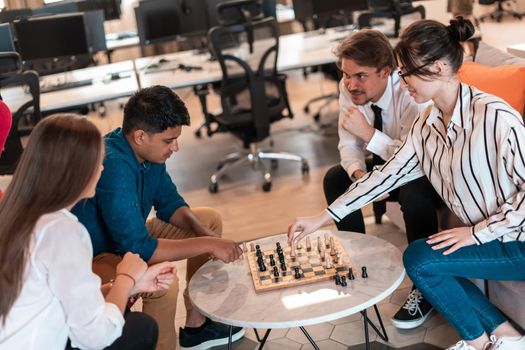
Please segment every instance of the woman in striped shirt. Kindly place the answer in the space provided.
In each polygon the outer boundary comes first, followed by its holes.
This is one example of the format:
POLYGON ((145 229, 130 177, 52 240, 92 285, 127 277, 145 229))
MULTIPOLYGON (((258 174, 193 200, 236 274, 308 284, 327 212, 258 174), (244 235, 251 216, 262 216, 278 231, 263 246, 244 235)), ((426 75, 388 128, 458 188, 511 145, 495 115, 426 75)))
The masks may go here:
POLYGON ((459 82, 456 75, 463 61, 463 50, 460 43, 472 36, 474 29, 471 22, 459 17, 447 26, 433 20, 423 20, 414 23, 405 30, 395 50, 401 78, 416 102, 420 103, 432 100, 433 104, 421 112, 404 142, 388 161, 356 182, 326 210, 313 217, 297 218, 289 228, 289 242, 296 241, 333 219, 338 220, 396 188, 421 176, 427 176, 448 207, 461 219, 465 226, 443 231, 424 239, 413 242, 404 253, 404 263, 408 274, 426 298, 456 329, 463 339, 448 349, 484 350, 492 344, 494 349, 503 350, 525 349, 525 337, 515 330, 500 312, 467 278, 510 280, 525 280, 525 153, 525 128, 520 114, 502 100, 459 82))

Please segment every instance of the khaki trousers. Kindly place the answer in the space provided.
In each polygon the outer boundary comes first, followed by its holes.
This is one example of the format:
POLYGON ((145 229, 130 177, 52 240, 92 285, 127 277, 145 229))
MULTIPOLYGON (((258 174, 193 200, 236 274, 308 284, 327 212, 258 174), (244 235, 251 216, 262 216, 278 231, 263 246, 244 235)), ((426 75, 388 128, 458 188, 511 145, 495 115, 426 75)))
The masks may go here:
MULTIPOLYGON (((178 280, 175 280, 171 287, 165 291, 153 293, 142 293, 143 307, 143 312, 149 315, 155 319, 159 327, 159 334, 157 350, 172 350, 176 348, 177 336, 174 324, 177 304, 177 298, 179 291, 179 285, 178 280)), ((146 226, 150 234, 157 238, 177 240, 196 237, 195 233, 184 230, 173 225, 155 218, 147 221, 146 226)), ((117 255, 109 253, 103 253, 96 256, 93 260, 93 271, 102 278, 102 283, 106 283, 115 277, 116 266, 121 261, 121 257, 117 255)), ((222 222, 220 214, 215 209, 204 207, 192 208, 192 211, 201 223, 220 236, 222 233, 222 222)), ((204 264, 209 259, 209 255, 200 255, 187 260, 186 281, 188 285, 191 278, 198 268, 204 264)), ((187 314, 192 310, 193 306, 189 298, 188 289, 186 286, 183 295, 187 314)))

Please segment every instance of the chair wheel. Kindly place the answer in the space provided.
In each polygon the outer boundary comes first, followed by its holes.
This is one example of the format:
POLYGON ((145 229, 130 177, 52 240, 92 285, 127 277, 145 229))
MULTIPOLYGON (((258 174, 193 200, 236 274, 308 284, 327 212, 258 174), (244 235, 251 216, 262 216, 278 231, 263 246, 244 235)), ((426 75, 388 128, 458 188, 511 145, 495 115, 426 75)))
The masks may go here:
POLYGON ((309 113, 310 111, 309 106, 305 106, 303 109, 303 110, 305 113, 309 113))
POLYGON ((271 190, 272 182, 265 182, 262 186, 263 191, 265 192, 269 192, 271 190))
POLYGON ((308 175, 309 173, 309 165, 307 164, 303 164, 301 168, 301 172, 303 176, 308 175))
POLYGON ((319 122, 320 120, 320 114, 318 113, 314 115, 313 118, 315 122, 319 122))
POLYGON ((210 193, 218 193, 219 188, 218 187, 218 183, 216 183, 210 182, 209 185, 208 189, 210 193))
POLYGON ((278 169, 279 165, 279 163, 277 159, 271 159, 271 169, 274 170, 278 169))
POLYGON ((200 129, 199 129, 195 131, 195 135, 197 138, 201 138, 202 136, 200 129))

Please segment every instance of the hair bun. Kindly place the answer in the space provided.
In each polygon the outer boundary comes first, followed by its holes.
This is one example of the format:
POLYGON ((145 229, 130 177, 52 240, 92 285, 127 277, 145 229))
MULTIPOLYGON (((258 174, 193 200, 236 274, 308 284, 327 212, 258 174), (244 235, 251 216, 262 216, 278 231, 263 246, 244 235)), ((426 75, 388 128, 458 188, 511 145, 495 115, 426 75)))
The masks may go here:
POLYGON ((465 19, 461 16, 457 16, 454 20, 450 20, 450 24, 447 28, 450 34, 451 40, 461 42, 465 41, 472 37, 475 31, 474 26, 470 20, 465 19))

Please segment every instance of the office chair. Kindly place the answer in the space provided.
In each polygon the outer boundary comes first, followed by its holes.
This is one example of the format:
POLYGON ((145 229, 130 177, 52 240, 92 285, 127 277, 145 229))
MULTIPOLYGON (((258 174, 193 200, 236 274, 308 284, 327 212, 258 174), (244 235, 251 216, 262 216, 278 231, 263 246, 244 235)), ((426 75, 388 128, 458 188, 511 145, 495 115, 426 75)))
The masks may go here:
POLYGON ((511 9, 507 9, 503 8, 503 4, 511 1, 515 2, 515 0, 479 0, 480 5, 492 5, 497 2, 497 7, 495 10, 480 17, 479 20, 483 22, 486 18, 490 17, 491 19, 495 20, 499 23, 502 19, 504 15, 509 15, 521 20, 524 15, 516 12, 511 9))
POLYGON ((371 27, 371 21, 375 18, 390 18, 395 20, 393 37, 398 37, 400 32, 401 18, 404 15, 411 14, 416 12, 420 13, 421 19, 426 19, 426 12, 424 6, 421 5, 414 7, 411 0, 369 0, 370 10, 360 14, 358 18, 358 24, 360 28, 371 27))
MULTIPOLYGON (((37 73, 33 71, 21 72, 21 63, 20 56, 15 52, 5 52, 0 54, 0 89, 7 88, 21 88, 28 92, 30 99, 22 103, 12 114, 12 126, 4 147, 4 151, 0 158, 0 175, 13 174, 19 159, 23 151, 21 140, 22 133, 19 129, 19 124, 22 119, 29 120, 32 124, 36 124, 40 119, 40 93, 39 78, 37 73)), ((12 104, 8 101, 4 102, 13 110, 12 104)))
POLYGON ((263 161, 267 159, 271 160, 272 165, 276 165, 279 160, 289 160, 301 163, 301 169, 304 176, 309 173, 308 161, 300 156, 284 152, 262 151, 255 144, 270 137, 270 124, 286 117, 291 117, 285 85, 286 76, 277 73, 278 42, 279 38, 276 20, 270 17, 259 21, 254 21, 249 25, 256 39, 253 44, 253 54, 249 54, 248 44, 244 43, 234 49, 225 44, 224 37, 229 37, 233 35, 246 35, 246 24, 242 24, 212 28, 209 33, 209 39, 213 52, 222 69, 221 96, 222 113, 217 115, 205 113, 206 127, 210 135, 220 132, 229 132, 242 141, 244 150, 229 154, 220 161, 217 170, 210 178, 209 190, 212 194, 218 192, 219 187, 218 182, 219 178, 227 172, 244 163, 248 163, 255 169, 260 170, 263 180, 262 189, 266 192, 271 190, 272 178, 263 161), (270 36, 259 36, 261 32, 270 36))
MULTIPOLYGON (((232 0, 228 1, 223 1, 216 4, 216 13, 210 16, 217 19, 217 26, 228 26, 233 25, 246 24, 246 32, 247 40, 251 53, 253 49, 253 43, 254 39, 251 27, 251 22, 260 20, 264 18, 263 7, 259 0, 232 0)), ((209 94, 209 86, 207 84, 194 87, 194 92, 198 97, 202 108, 203 114, 207 114, 207 97, 209 94)), ((222 45, 226 45, 235 46, 239 45, 238 38, 235 34, 228 37, 224 35, 222 45)), ((195 136, 199 139, 202 135, 202 129, 206 129, 206 123, 204 123, 195 131, 195 136)), ((211 87, 214 92, 220 95, 220 83, 211 83, 211 87)), ((212 59, 216 59, 213 55, 213 51, 211 47, 211 43, 208 43, 212 59)), ((206 131, 208 136, 212 135, 208 128, 206 131)), ((242 78, 240 82, 242 85, 242 78)))
MULTIPOLYGON (((343 15, 339 13, 319 15, 314 14, 311 1, 298 0, 294 0, 293 3, 296 19, 302 26, 305 32, 313 30, 323 30, 327 28, 344 25, 352 24, 352 17, 351 12, 343 15)), ((339 90, 334 91, 334 92, 318 96, 308 100, 303 107, 304 113, 311 113, 312 105, 321 102, 322 102, 313 113, 313 118, 316 122, 320 121, 322 111, 334 101, 337 101, 339 96, 339 90)), ((321 72, 328 79, 334 81, 339 82, 342 76, 335 63, 331 63, 308 69, 303 69, 303 76, 306 78, 310 72, 321 72)))

